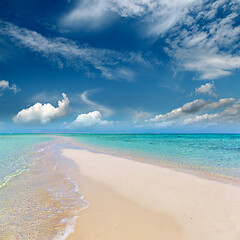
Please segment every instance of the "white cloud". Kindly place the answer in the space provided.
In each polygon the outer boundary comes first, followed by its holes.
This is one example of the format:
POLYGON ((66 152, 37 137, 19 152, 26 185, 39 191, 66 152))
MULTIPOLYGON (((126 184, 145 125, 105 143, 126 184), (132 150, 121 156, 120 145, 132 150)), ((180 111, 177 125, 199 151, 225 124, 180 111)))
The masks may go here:
POLYGON ((149 117, 150 117, 150 113, 144 111, 138 110, 132 110, 133 117, 136 121, 146 119, 149 117))
POLYGON ((45 37, 38 33, 24 28, 21 28, 13 24, 6 22, 0 21, 0 34, 7 36, 20 47, 25 47, 36 53, 40 53, 44 57, 48 58, 49 61, 55 63, 61 68, 64 66, 68 66, 72 67, 76 69, 82 69, 91 75, 93 69, 100 71, 104 77, 111 79, 118 78, 120 75, 123 78, 128 78, 129 74, 125 73, 125 74, 118 71, 112 71, 113 67, 120 66, 123 64, 128 64, 147 65, 150 63, 144 59, 141 53, 127 52, 120 52, 108 49, 100 48, 95 48, 85 44, 79 45, 75 42, 69 40, 65 38, 55 38, 45 37))
POLYGON ((158 35, 164 33, 171 28, 177 24, 185 19, 187 15, 195 5, 199 6, 203 2, 200 0, 130 0, 94 0, 92 1, 84 0, 79 2, 75 8, 69 13, 65 17, 62 22, 64 25, 73 26, 71 25, 83 26, 87 26, 91 28, 104 27, 107 23, 112 21, 108 19, 112 17, 114 13, 121 17, 126 18, 133 18, 137 19, 140 23, 145 23, 145 29, 149 35, 158 35))
POLYGON ((237 101, 233 98, 223 98, 215 102, 202 100, 203 99, 198 99, 191 102, 185 104, 181 107, 173 110, 172 111, 165 114, 156 115, 154 118, 145 121, 147 122, 152 123, 170 122, 173 125, 175 119, 180 119, 179 123, 180 122, 183 121, 183 124, 194 123, 201 122, 201 121, 217 119, 219 117, 224 115, 225 118, 226 114, 224 112, 226 112, 228 108, 230 110, 228 111, 233 113, 238 112, 238 107, 234 107, 235 105, 230 106, 226 108, 220 116, 218 113, 211 113, 209 114, 207 113, 203 115, 195 115, 198 113, 202 111, 207 109, 214 110, 220 109, 229 105, 237 101))
MULTIPOLYGON (((195 53, 194 54, 194 49, 188 50, 184 53, 187 53, 186 57, 183 57, 184 62, 183 65, 185 69, 192 71, 196 71, 200 73, 200 79, 206 80, 209 79, 215 79, 217 78, 226 76, 231 75, 231 70, 234 70, 240 68, 240 57, 238 56, 234 56, 230 54, 226 54, 218 52, 214 53, 213 51, 211 52, 207 52, 207 50, 203 49, 195 49, 195 53), (200 52, 198 56, 194 55, 198 52, 200 52), (197 57, 194 60, 193 57, 197 57)), ((183 52, 183 50, 180 51, 183 52)))
POLYGON ((63 92, 62 97, 63 95, 63 99, 62 101, 58 101, 58 107, 56 108, 49 103, 45 104, 37 103, 30 107, 22 110, 13 118, 14 122, 22 124, 45 124, 57 120, 66 116, 70 113, 69 100, 66 95, 63 92))
POLYGON ((230 117, 230 118, 234 117, 232 118, 238 118, 240 121, 240 102, 237 102, 237 103, 231 106, 229 106, 225 109, 224 110, 221 115, 225 117, 226 118, 230 117))
POLYGON ((102 112, 103 112, 103 113, 106 117, 110 116, 114 114, 114 111, 111 109, 101 104, 97 103, 93 101, 88 98, 89 95, 95 92, 95 90, 91 90, 89 91, 84 91, 80 96, 82 101, 87 104, 91 106, 91 107, 96 109, 102 112))
POLYGON ((94 111, 86 114, 79 114, 77 117, 69 126, 70 127, 76 128, 81 127, 101 126, 106 125, 112 124, 114 122, 110 121, 102 120, 102 116, 100 112, 98 111, 94 111))
POLYGON ((217 97, 216 93, 214 93, 215 88, 214 86, 214 82, 210 83, 207 83, 202 85, 198 88, 195 89, 195 93, 200 94, 206 94, 211 95, 215 97, 217 97))
POLYGON ((183 121, 183 125, 200 123, 201 122, 207 122, 205 121, 211 122, 213 121, 223 123, 240 123, 240 104, 238 103, 235 104, 227 107, 221 112, 219 113, 210 114, 206 114, 194 116, 190 118, 188 118, 183 121))
POLYGON ((15 94, 21 90, 18 88, 17 88, 16 84, 12 84, 11 87, 9 82, 5 80, 1 80, 0 83, 0 96, 2 95, 2 91, 7 90, 5 89, 12 90, 15 94))
POLYGON ((240 60, 238 47, 240 38, 240 27, 238 21, 240 6, 239 2, 235 2, 224 0, 220 1, 215 1, 208 4, 203 4, 201 8, 193 9, 191 14, 194 16, 190 25, 184 22, 174 29, 173 29, 168 38, 169 47, 165 50, 176 62, 176 64, 185 70, 199 73, 199 79, 207 80, 208 79, 215 79, 231 75, 232 71, 240 69, 240 60), (215 17, 218 12, 223 12, 216 17, 215 17))
POLYGON ((191 118, 184 119, 183 124, 184 125, 192 124, 201 122, 205 121, 209 121, 214 120, 218 118, 219 118, 219 114, 217 113, 215 114, 210 114, 198 115, 191 118))
MULTIPOLYGON (((219 0, 212 1, 200 0, 102 0, 95 0, 91 1, 85 0, 80 1, 75 7, 62 21, 69 26, 75 25, 91 27, 92 26, 104 26, 109 22, 113 21, 108 19, 114 14, 124 18, 133 18, 140 28, 144 28, 144 32, 149 36, 161 36, 168 33, 167 37, 169 46, 166 50, 169 54, 183 70, 195 72, 199 73, 199 79, 215 79, 228 76, 235 70, 240 69, 240 60, 238 47, 240 39, 240 29, 238 19, 240 8, 239 1, 219 0)), ((109 74, 108 69, 102 68, 105 75, 111 78, 111 74, 109 74)))
POLYGON ((41 92, 33 96, 30 100, 36 102, 47 102, 45 101, 53 102, 58 101, 59 97, 59 93, 56 91, 52 92, 44 91, 42 92, 41 92))
POLYGON ((65 16, 62 22, 63 25, 71 26, 71 27, 76 25, 79 26, 88 26, 88 28, 96 28, 101 26, 106 23, 106 19, 110 16, 108 16, 109 10, 109 1, 107 0, 94 0, 90 1, 84 0, 83 1, 79 1, 79 2, 76 7, 70 13, 65 16))
POLYGON ((210 103, 206 101, 201 99, 198 99, 191 102, 184 104, 182 107, 175 109, 168 113, 164 114, 157 115, 153 118, 146 121, 155 122, 160 122, 172 119, 179 117, 184 114, 189 114, 194 113, 199 111, 205 107, 210 103))
POLYGON ((213 102, 208 105, 209 108, 210 106, 210 108, 215 110, 216 109, 226 106, 236 101, 236 99, 234 98, 221 98, 223 99, 219 99, 217 102, 213 102))
POLYGON ((130 108, 126 109, 126 110, 129 116, 132 120, 134 124, 138 124, 138 127, 143 123, 147 120, 146 119, 150 118, 151 116, 152 115, 148 112, 144 111, 140 109, 133 109, 130 108))
POLYGON ((111 68, 111 69, 103 67, 99 67, 98 69, 102 72, 102 75, 108 79, 124 80, 129 81, 129 82, 134 81, 135 75, 135 73, 131 70, 129 68, 123 67, 111 68))

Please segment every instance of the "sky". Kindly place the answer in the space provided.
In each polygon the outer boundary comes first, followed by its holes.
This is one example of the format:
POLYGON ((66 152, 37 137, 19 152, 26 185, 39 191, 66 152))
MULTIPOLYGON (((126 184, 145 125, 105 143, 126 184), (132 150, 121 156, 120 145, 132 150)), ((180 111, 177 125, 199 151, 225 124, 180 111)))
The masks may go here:
POLYGON ((0 0, 0 132, 64 132, 117 133, 240 133, 240 0, 221 0, 215 1, 201 0, 49 0, 0 0))

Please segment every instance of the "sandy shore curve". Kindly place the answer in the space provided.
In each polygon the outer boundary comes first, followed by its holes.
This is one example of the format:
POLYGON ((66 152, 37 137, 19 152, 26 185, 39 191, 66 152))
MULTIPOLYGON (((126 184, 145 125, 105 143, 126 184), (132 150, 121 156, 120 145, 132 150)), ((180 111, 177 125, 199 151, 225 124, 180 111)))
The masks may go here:
POLYGON ((74 178, 78 181, 80 190, 85 196, 86 200, 90 203, 90 207, 84 211, 80 212, 74 233, 70 235, 68 239, 108 240, 129 239, 129 240, 154 239, 214 240, 239 239, 240 233, 240 188, 237 186, 207 179, 166 168, 106 154, 93 152, 88 150, 76 149, 62 149, 63 156, 72 160, 76 163, 79 169, 79 173, 74 178))

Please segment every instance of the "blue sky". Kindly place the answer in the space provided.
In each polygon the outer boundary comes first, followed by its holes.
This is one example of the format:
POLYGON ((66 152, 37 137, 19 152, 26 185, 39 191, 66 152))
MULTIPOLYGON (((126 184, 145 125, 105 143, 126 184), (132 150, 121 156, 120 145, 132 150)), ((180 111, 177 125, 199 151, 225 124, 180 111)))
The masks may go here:
POLYGON ((236 0, 220 0, 216 1, 196 0, 56 0, 49 1, 10 0, 1 0, 0 6, 0 132, 157 132, 162 133, 171 132, 239 132, 240 114, 240 42, 240 3, 236 0))

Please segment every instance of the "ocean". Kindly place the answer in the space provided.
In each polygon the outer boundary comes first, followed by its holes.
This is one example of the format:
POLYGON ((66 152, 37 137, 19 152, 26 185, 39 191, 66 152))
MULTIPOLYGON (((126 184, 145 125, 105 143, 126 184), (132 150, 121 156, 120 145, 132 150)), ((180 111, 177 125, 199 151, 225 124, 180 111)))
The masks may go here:
POLYGON ((61 148, 68 148, 85 147, 92 150, 123 156, 146 162, 163 165, 179 169, 186 169, 200 173, 204 173, 236 180, 240 179, 240 134, 234 134, 54 134, 0 134, 0 239, 18 239, 22 240, 29 239, 65 239, 74 229, 74 225, 80 210, 87 208, 89 204, 82 194, 81 190, 71 177, 71 169, 75 168, 74 163, 61 157, 61 148))
POLYGON ((79 190, 77 184, 71 178, 67 170, 71 165, 69 162, 67 167, 60 155, 60 149, 65 144, 62 140, 51 135, 39 134, 0 134, 0 240, 16 239, 21 240, 38 239, 42 239, 46 240, 51 239, 64 240, 74 229, 75 221, 78 215, 78 211, 85 208, 89 205, 83 198, 83 196, 79 190))
POLYGON ((101 151, 105 151, 114 154, 122 155, 149 162, 165 165, 170 167, 186 169, 212 174, 225 177, 236 178, 240 178, 240 134, 68 134, 64 136, 68 136, 82 145, 88 147, 101 151))

